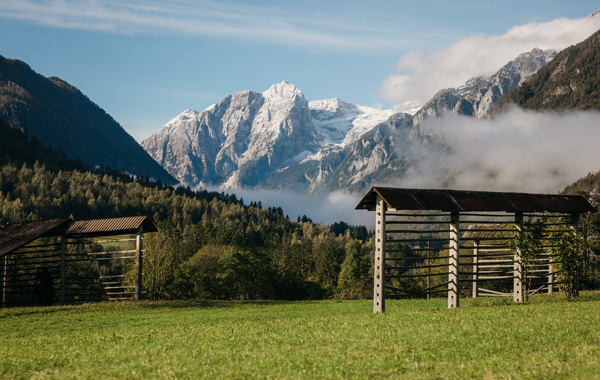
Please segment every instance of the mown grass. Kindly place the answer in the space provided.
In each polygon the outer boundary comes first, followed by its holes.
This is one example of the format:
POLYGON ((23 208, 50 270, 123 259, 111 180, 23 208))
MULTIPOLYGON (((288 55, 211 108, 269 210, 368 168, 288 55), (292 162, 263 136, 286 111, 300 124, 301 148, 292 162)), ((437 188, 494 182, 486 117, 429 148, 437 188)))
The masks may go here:
POLYGON ((178 302, 106 303, 64 307, 0 309, 0 378, 325 378, 590 378, 600 378, 600 292, 586 292, 574 301, 565 300, 561 295, 534 296, 528 305, 515 305, 503 299, 462 300, 460 309, 446 310, 446 299, 388 301, 386 314, 373 315, 371 301, 273 302, 220 302, 216 301, 178 302))

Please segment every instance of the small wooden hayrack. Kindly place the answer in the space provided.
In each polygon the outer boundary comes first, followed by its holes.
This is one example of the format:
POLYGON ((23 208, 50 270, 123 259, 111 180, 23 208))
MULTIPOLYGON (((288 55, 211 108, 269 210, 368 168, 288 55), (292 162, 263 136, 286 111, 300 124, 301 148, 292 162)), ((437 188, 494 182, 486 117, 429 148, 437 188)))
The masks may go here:
POLYGON ((62 304, 98 299, 98 291, 106 295, 110 299, 141 299, 142 291, 143 233, 157 231, 156 227, 146 215, 129 217, 73 221, 68 218, 0 226, 0 272, 2 295, 2 306, 18 306, 38 303, 33 294, 36 290, 42 293, 54 287, 56 282, 60 280, 60 300, 62 304), (135 274, 96 274, 95 280, 99 286, 92 289, 80 285, 88 282, 92 279, 84 274, 69 274, 69 265, 88 264, 101 260, 135 260, 135 274), (95 250, 84 249, 85 243, 102 236, 102 240, 94 240, 95 250), (135 235, 135 238, 110 238, 121 235, 135 235), (116 246, 109 250, 102 248, 102 244, 111 244, 116 246), (136 246, 129 249, 115 249, 127 244, 136 246), (133 277, 130 282, 124 283, 125 277, 133 277))

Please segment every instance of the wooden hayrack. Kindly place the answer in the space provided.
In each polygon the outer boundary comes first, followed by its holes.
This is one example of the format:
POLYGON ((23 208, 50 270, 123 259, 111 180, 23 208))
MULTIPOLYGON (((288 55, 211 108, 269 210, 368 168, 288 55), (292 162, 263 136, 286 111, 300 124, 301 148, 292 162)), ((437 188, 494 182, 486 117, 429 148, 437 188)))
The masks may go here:
POLYGON ((530 221, 541 220, 548 224, 558 218, 569 222, 552 223, 553 229, 558 232, 575 228, 580 214, 596 210, 581 196, 441 190, 406 189, 373 187, 356 208, 376 211, 374 281, 374 313, 385 312, 385 298, 424 297, 446 293, 448 300, 448 308, 458 308, 462 285, 469 285, 472 297, 485 296, 512 296, 515 302, 523 302, 523 281, 530 283, 530 293, 545 291, 551 292, 556 284, 553 266, 554 258, 551 252, 553 238, 544 236, 543 247, 547 252, 533 266, 529 277, 525 278, 520 258, 512 253, 506 241, 513 233, 522 233, 524 224, 530 221))
POLYGON ((157 229, 147 216, 130 217, 74 221, 70 219, 60 219, 4 226, 0 226, 0 280, 2 306, 20 306, 36 304, 52 304, 57 296, 62 304, 75 303, 105 299, 111 300, 140 299, 142 294, 143 234, 157 229), (103 273, 101 263, 118 261, 122 267, 120 273, 103 273), (135 235, 133 238, 114 238, 122 235, 135 235), (133 270, 126 271, 128 263, 132 263, 133 270), (54 294, 55 287, 58 291, 58 295, 54 294))

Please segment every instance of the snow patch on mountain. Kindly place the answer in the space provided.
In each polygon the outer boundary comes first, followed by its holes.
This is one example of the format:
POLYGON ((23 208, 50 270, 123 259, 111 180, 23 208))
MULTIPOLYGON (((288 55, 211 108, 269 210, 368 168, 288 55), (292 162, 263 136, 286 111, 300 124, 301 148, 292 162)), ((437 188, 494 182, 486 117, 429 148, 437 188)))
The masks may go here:
POLYGON ((415 160, 411 158, 411 152, 426 144, 442 151, 444 145, 424 129, 425 119, 443 117, 447 112, 479 118, 486 116, 491 106, 501 96, 527 80, 555 56, 557 52, 535 49, 519 56, 490 77, 474 77, 461 87, 441 90, 423 107, 413 103, 406 103, 387 110, 361 106, 335 98, 308 102, 297 87, 285 81, 272 86, 264 92, 242 91, 229 96, 201 112, 186 110, 170 121, 159 131, 149 137, 142 145, 167 171, 181 181, 193 185, 202 183, 223 189, 252 188, 293 189, 297 191, 316 192, 343 188, 348 191, 360 191, 377 181, 399 179, 415 160))
POLYGON ((264 92, 242 91, 228 96, 220 102, 209 106, 202 113, 189 109, 182 112, 141 144, 150 155, 179 180, 192 185, 203 183, 220 186, 224 190, 258 183, 271 173, 309 159, 321 159, 334 152, 338 152, 353 143, 376 126, 398 112, 397 110, 383 110, 360 106, 337 99, 318 100, 308 103, 299 89, 288 82, 284 81, 272 86, 264 92))
POLYGON ((385 121, 394 114, 400 112, 393 109, 384 110, 362 106, 343 101, 337 98, 322 100, 317 100, 309 102, 309 106, 314 123, 324 136, 323 144, 338 144, 343 147, 354 142, 365 133, 369 131, 378 124, 385 121))

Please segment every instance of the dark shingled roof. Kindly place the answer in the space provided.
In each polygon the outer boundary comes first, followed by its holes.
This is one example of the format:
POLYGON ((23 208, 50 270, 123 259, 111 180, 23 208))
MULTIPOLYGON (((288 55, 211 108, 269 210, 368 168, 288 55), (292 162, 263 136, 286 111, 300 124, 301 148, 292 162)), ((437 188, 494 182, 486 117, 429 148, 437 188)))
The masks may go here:
POLYGON ((450 212, 454 211, 465 212, 473 211, 486 212, 545 212, 568 213, 582 213, 596 210, 583 196, 572 195, 492 192, 474 191, 413 189, 409 189, 382 187, 373 187, 364 197, 357 206, 357 210, 361 209, 374 210, 376 205, 376 200, 378 195, 382 197, 388 207, 398 210, 430 210, 450 212))
POLYGON ((72 220, 69 219, 56 219, 52 220, 6 225, 0 225, 0 257, 31 242, 41 237, 61 235, 72 220))

